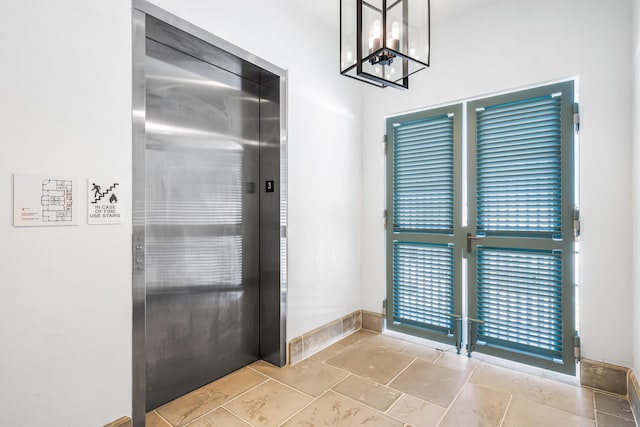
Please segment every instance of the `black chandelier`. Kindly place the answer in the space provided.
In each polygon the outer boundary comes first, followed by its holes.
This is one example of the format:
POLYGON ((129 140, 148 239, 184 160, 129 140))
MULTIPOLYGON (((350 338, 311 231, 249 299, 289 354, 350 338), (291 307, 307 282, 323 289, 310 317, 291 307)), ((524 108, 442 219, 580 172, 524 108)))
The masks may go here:
POLYGON ((340 30, 341 44, 341 74, 353 78, 381 87, 389 86, 407 89, 409 76, 429 66, 430 48, 430 0, 341 0, 340 30))

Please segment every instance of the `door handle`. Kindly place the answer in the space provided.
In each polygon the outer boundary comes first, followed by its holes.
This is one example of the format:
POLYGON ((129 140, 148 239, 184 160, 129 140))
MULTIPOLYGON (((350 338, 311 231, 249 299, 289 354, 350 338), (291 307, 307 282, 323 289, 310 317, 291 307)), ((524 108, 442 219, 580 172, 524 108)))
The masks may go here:
POLYGON ((472 235, 471 233, 467 233, 466 236, 466 249, 467 253, 471 253, 472 249, 472 240, 477 240, 481 239, 486 236, 472 235))

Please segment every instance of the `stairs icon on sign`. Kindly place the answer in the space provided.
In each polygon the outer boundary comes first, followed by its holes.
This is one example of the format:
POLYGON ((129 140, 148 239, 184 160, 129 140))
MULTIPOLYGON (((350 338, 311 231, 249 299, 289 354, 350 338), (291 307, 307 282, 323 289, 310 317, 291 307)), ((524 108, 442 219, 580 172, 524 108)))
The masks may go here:
POLYGON ((115 183, 97 197, 94 201, 90 202, 93 204, 95 204, 108 194, 115 189, 116 186, 120 184, 117 183, 115 183))

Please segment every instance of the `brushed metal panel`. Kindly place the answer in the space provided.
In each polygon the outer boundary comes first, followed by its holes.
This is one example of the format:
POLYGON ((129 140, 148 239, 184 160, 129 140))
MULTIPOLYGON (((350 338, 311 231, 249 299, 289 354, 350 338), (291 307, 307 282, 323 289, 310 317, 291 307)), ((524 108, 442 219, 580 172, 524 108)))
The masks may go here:
POLYGON ((134 427, 144 426, 146 407, 146 378, 145 321, 146 301, 144 257, 145 191, 144 179, 145 173, 145 101, 146 97, 145 82, 145 14, 138 10, 134 10, 132 18, 133 44, 132 73, 133 78, 132 97, 132 137, 133 141, 132 152, 133 161, 132 192, 133 198, 132 223, 132 252, 134 256, 132 262, 132 409, 132 422, 134 427), (140 259, 142 263, 136 263, 136 259, 140 259))
POLYGON ((285 335, 281 302, 280 273, 281 245, 280 237, 281 205, 281 197, 282 183, 280 165, 280 89, 278 80, 272 80, 261 85, 261 111, 260 124, 261 128, 260 165, 261 182, 274 181, 274 192, 261 191, 260 200, 260 251, 261 256, 260 271, 261 278, 260 299, 260 332, 261 336, 260 345, 261 358, 277 366, 283 366, 286 362, 286 352, 284 340, 279 339, 285 335))
MULTIPOLYGON (((191 332, 205 337, 202 342, 185 339, 190 326, 214 321, 222 326, 213 340, 235 351, 217 354, 221 370, 233 370, 231 359, 255 361, 257 340, 251 338, 242 345, 243 326, 236 326, 252 316, 242 312, 243 301, 251 301, 253 297, 245 298, 245 277, 255 277, 259 262, 260 302, 250 302, 251 312, 260 317, 259 328, 248 328, 249 335, 259 333, 259 357, 280 366, 286 362, 285 338, 287 281, 287 72, 144 0, 134 0, 132 14, 133 40, 133 101, 132 106, 133 176, 133 350, 132 422, 134 427, 144 427, 147 406, 146 391, 159 363, 147 360, 147 344, 159 343, 148 335, 147 315, 157 318, 158 336, 175 342, 165 348, 204 346, 206 355, 213 336, 200 329, 191 332), (201 182, 178 175, 174 180, 152 172, 155 184, 146 185, 148 167, 167 169, 206 162, 203 157, 227 171, 224 180, 216 183, 227 187, 214 198, 207 198, 201 182), (255 195, 265 204, 259 215, 260 232, 246 218, 245 212, 238 202, 239 184, 238 163, 254 168, 250 146, 261 151, 259 182, 246 182, 242 191, 255 195), (153 196, 156 186, 180 188, 186 184, 200 188, 200 199, 181 191, 173 191, 168 198, 153 196), (228 309, 242 314, 238 317, 211 317, 210 309, 223 301, 221 313, 228 309), (186 150, 197 153, 195 162, 179 154, 172 167, 163 158, 186 150), (174 103, 190 105, 192 109, 166 108, 161 104, 165 98, 174 103), (276 185, 275 193, 264 194, 264 179, 273 179, 276 185), (255 250, 245 250, 248 241, 245 235, 258 234, 261 240, 251 242, 255 250), (260 135, 253 126, 245 128, 244 119, 260 123, 260 135), (204 140, 216 140, 218 145, 202 147, 204 140), (159 115, 146 106, 155 101, 159 115), (189 306, 189 314, 176 309, 189 306), (147 193, 153 195, 147 210, 147 193), (280 245, 262 239, 276 238, 280 245), (244 268, 248 259, 254 268, 244 268), (279 155, 279 164, 274 160, 276 151, 279 155), (200 155, 208 150, 212 156, 200 155), (253 259, 258 252, 261 260, 253 259)), ((197 365, 195 369, 167 373, 165 392, 183 394, 197 383, 208 382, 198 373, 211 374, 211 364, 174 353, 174 367, 197 365)), ((201 348, 191 354, 201 354, 201 348)))
POLYGON ((259 219, 260 203, 258 190, 260 149, 259 138, 259 88, 257 84, 147 38, 146 51, 146 310, 147 411, 259 359, 259 294, 260 288, 259 219))

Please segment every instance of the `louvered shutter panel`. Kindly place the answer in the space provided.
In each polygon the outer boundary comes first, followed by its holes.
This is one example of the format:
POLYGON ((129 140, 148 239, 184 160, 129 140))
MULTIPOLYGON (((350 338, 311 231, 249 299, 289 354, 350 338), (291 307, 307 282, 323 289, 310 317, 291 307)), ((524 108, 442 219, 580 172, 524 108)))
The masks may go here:
POLYGON ((394 223, 395 231, 428 231, 453 232, 453 117, 446 115, 416 121, 403 123, 394 127, 394 157, 393 195, 394 223))
POLYGON ((449 342, 452 328, 452 315, 454 311, 454 284, 455 280, 453 239, 454 225, 454 127, 455 115, 452 111, 462 111, 458 105, 457 110, 444 109, 417 117, 411 115, 390 125, 393 139, 392 166, 392 192, 393 222, 390 235, 392 300, 389 326, 393 329, 397 326, 417 328, 431 338, 449 342))
POLYGON ((394 270, 393 274, 394 286, 393 296, 394 300, 393 312, 394 322, 427 328, 444 333, 449 333, 452 319, 450 315, 453 311, 453 248, 447 246, 418 243, 407 243, 395 241, 393 247, 393 256, 394 270))
POLYGON ((562 258, 560 252, 493 249, 480 247, 477 253, 478 301, 478 317, 485 322, 478 326, 478 341, 487 344, 510 347, 515 350, 537 355, 552 360, 562 360, 563 351, 562 290, 562 258))
POLYGON ((520 234, 541 233, 560 234, 562 226, 561 197, 561 97, 546 96, 522 101, 488 107, 477 112, 477 226, 479 231, 511 232, 520 234))

